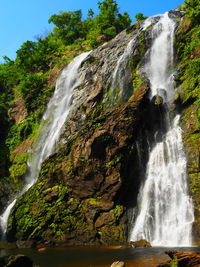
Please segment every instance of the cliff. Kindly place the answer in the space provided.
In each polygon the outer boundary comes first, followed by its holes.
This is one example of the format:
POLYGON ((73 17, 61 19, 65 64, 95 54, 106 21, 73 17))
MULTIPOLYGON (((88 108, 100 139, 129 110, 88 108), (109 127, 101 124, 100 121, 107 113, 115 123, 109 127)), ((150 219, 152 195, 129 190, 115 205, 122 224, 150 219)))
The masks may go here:
MULTIPOLYGON (((142 22, 134 24, 120 33, 113 39, 92 51, 82 64, 80 70, 80 74, 83 78, 82 84, 75 88, 71 109, 55 152, 44 161, 36 183, 18 199, 9 219, 7 236, 9 241, 34 239, 40 241, 62 242, 68 245, 95 244, 117 244, 127 242, 131 224, 131 218, 129 212, 137 206, 137 198, 139 189, 142 184, 148 158, 148 148, 153 146, 153 140, 155 132, 163 123, 161 114, 165 113, 165 108, 161 99, 157 98, 151 102, 149 98, 149 83, 142 71, 145 53, 152 43, 151 30, 158 17, 144 29, 142 22), (119 79, 115 79, 114 74, 117 70, 119 79)), ((184 13, 177 10, 169 13, 172 18, 177 21, 175 45, 176 53, 176 75, 175 79, 177 90, 174 97, 173 110, 181 111, 181 125, 183 132, 183 139, 187 158, 190 193, 194 202, 195 212, 194 234, 197 240, 200 234, 200 197, 199 193, 200 181, 200 146, 199 57, 199 44, 197 40, 199 35, 199 26, 193 25, 184 13)), ((16 192, 23 187, 25 174, 28 170, 26 164, 29 150, 37 136, 34 132, 38 125, 38 117, 29 111, 29 107, 32 103, 29 98, 19 101, 18 96, 14 96, 14 100, 7 113, 12 121, 10 135, 16 130, 15 139, 8 137, 6 142, 10 145, 11 157, 8 168, 2 163, 4 172, 8 172, 9 179, 4 179, 1 191, 1 211, 7 201, 12 198, 13 192, 5 193, 5 188, 12 188, 16 192)), ((48 74, 45 81, 37 76, 37 88, 41 87, 46 104, 53 90, 56 78, 59 73, 58 68, 53 68, 48 74)), ((42 113, 45 109, 31 106, 38 113, 42 113)))

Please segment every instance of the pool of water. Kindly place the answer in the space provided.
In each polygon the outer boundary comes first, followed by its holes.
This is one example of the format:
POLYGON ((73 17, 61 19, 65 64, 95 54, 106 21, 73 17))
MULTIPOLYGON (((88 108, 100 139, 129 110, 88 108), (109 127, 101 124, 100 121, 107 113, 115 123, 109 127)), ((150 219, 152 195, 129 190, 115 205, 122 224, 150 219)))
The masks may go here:
POLYGON ((39 252, 37 249, 18 249, 6 250, 4 249, 0 250, 0 256, 12 254, 23 254, 29 256, 37 266, 38 265, 41 267, 103 267, 107 267, 111 265, 114 261, 122 261, 126 262, 126 266, 137 267, 152 267, 157 265, 162 262, 164 262, 169 259, 167 255, 163 252, 167 250, 192 251, 200 251, 200 247, 180 248, 163 248, 159 247, 147 248, 115 248, 93 247, 80 247, 78 248, 49 248, 44 251, 39 252))

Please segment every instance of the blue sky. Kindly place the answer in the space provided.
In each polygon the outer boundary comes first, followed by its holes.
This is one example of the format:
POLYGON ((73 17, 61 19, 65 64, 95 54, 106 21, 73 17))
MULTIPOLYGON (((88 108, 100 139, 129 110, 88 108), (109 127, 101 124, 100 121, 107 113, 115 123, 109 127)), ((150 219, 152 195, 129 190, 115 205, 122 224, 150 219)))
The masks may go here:
MULTIPOLYGON (((87 9, 92 8, 97 14, 98 10, 97 5, 98 0, 33 0, 29 1, 25 0, 0 0, 0 32, 1 36, 0 41, 0 62, 2 62, 2 56, 6 55, 12 59, 14 59, 16 50, 19 49, 22 43, 28 40, 35 40, 35 37, 39 35, 44 35, 52 29, 52 25, 48 24, 48 20, 51 15, 57 13, 61 10, 66 11, 81 9, 83 13, 84 18, 87 14, 87 9)), ((134 21, 135 14, 142 13, 147 16, 163 13, 178 6, 183 3, 183 0, 121 0, 117 0, 118 5, 122 14, 126 10, 134 21)))

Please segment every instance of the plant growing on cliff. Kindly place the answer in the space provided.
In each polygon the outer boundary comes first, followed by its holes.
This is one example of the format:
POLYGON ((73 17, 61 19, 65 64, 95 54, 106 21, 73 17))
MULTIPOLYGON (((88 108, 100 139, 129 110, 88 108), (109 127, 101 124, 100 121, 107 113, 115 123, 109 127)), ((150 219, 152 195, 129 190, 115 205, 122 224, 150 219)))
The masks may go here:
POLYGON ((85 37, 85 33, 82 21, 82 14, 81 10, 77 10, 77 11, 70 12, 72 11, 65 12, 61 11, 59 15, 55 14, 51 16, 48 22, 52 23, 56 26, 53 31, 56 37, 62 39, 62 40, 66 45, 71 44, 76 40, 80 38, 85 37))
POLYGON ((102 2, 98 2, 98 6, 100 11, 99 15, 96 18, 95 25, 99 31, 100 33, 105 35, 106 39, 110 39, 112 38, 118 33, 129 26, 131 22, 131 20, 127 12, 126 11, 123 15, 119 13, 117 2, 113 0, 105 0, 102 2))
POLYGON ((199 0, 186 0, 185 3, 184 9, 187 15, 190 19, 194 26, 195 25, 199 25, 200 23, 200 4, 199 0))
POLYGON ((146 16, 145 16, 141 13, 137 13, 135 16, 136 21, 138 22, 143 20, 147 18, 146 16))

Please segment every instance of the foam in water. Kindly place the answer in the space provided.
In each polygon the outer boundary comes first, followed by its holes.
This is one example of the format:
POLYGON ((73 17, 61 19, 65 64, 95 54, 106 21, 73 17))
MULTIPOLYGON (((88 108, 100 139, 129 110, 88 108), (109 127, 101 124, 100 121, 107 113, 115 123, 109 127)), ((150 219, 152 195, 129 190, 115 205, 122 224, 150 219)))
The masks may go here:
POLYGON ((71 108, 71 106, 74 88, 78 87, 82 81, 82 79, 79 74, 79 69, 83 61, 86 59, 90 52, 86 52, 76 57, 62 72, 56 83, 56 88, 54 94, 51 99, 45 112, 42 120, 37 140, 33 148, 33 152, 30 157, 28 161, 28 174, 26 177, 26 185, 15 199, 10 203, 3 213, 0 218, 1 228, 4 236, 6 232, 9 215, 17 199, 35 183, 38 177, 42 162, 54 151, 56 144, 59 139, 64 124, 71 108))
MULTIPOLYGON (((191 199, 188 194, 187 180, 186 159, 183 148, 181 130, 179 126, 179 114, 171 122, 169 121, 168 131, 161 142, 156 143, 149 156, 146 173, 146 180, 140 190, 138 201, 139 206, 140 204, 139 212, 130 235, 130 240, 136 240, 145 239, 149 241, 155 246, 191 246, 192 242, 192 223, 194 219, 193 204, 191 199)), ((147 61, 144 68, 146 73, 147 78, 149 78, 151 87, 151 97, 158 95, 162 96, 167 103, 171 101, 174 90, 170 70, 173 66, 173 40, 175 24, 168 16, 166 12, 160 19, 158 23, 153 27, 152 31, 153 45, 147 53, 147 61)))

